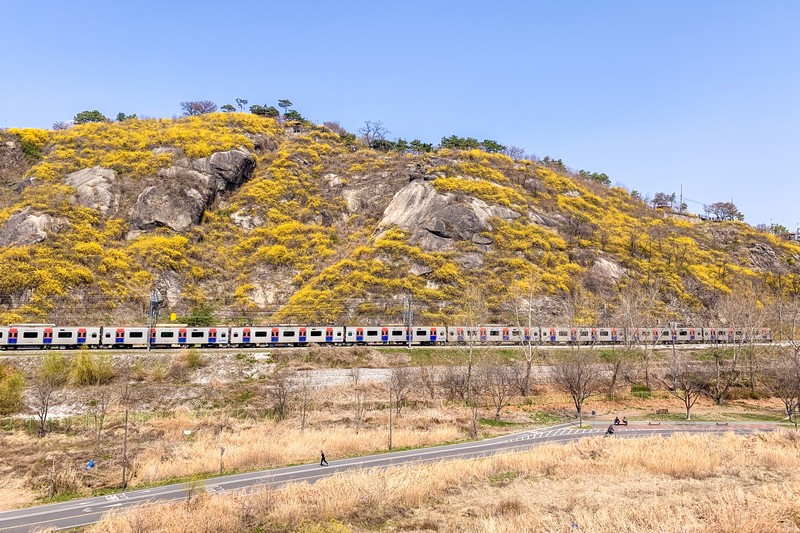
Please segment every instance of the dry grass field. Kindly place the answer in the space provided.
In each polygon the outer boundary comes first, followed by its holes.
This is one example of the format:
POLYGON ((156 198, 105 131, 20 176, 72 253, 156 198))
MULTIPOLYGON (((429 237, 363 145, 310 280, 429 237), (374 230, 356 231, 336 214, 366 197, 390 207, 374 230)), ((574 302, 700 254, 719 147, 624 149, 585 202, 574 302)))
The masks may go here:
POLYGON ((96 533, 149 531, 192 532, 285 531, 323 532, 368 531, 521 532, 634 532, 649 531, 700 532, 775 532, 800 531, 800 508, 795 503, 800 495, 800 434, 784 430, 775 433, 744 437, 732 435, 678 435, 665 439, 657 437, 633 440, 592 438, 566 445, 548 445, 526 453, 475 460, 340 475, 311 484, 292 485, 280 490, 262 490, 252 494, 190 495, 182 502, 136 509, 109 517, 89 530, 96 533))

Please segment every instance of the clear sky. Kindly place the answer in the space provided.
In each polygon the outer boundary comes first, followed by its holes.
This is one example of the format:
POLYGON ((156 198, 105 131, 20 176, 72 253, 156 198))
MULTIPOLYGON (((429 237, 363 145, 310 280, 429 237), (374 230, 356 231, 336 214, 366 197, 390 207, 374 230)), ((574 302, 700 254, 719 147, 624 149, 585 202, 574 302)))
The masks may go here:
POLYGON ((119 112, 157 118, 180 115, 180 101, 209 99, 221 105, 244 97, 252 104, 276 105, 278 99, 288 98, 302 115, 317 122, 336 121, 354 133, 368 120, 384 122, 392 138, 420 139, 435 144, 448 135, 494 140, 525 149, 528 153, 562 159, 569 167, 607 173, 613 182, 644 194, 682 192, 691 212, 702 212, 702 204, 733 200, 750 223, 781 223, 794 231, 800 221, 796 176, 800 166, 800 1, 673 0, 669 1, 374 1, 161 1, 0 0, 0 127, 50 127, 54 121, 66 121, 82 110, 98 109, 111 118, 119 112))

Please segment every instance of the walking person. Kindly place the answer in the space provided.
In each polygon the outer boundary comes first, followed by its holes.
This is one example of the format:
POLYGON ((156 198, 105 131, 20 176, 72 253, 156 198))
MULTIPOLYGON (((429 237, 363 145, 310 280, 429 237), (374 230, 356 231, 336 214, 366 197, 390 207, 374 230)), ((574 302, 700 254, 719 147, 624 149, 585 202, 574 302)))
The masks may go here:
POLYGON ((323 450, 320 450, 320 466, 328 466, 328 462, 327 461, 323 450))

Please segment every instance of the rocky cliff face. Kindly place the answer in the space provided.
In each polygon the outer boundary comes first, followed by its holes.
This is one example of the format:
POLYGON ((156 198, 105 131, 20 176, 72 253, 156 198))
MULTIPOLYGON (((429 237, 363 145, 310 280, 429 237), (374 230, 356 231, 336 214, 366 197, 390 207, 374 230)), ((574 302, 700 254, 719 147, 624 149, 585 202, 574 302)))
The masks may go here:
POLYGON ((434 251, 451 250, 457 241, 467 241, 481 245, 490 245, 493 241, 490 234, 493 230, 490 220, 494 217, 505 220, 513 220, 521 216, 518 212, 499 206, 491 206, 479 199, 449 194, 440 194, 427 181, 415 179, 396 193, 387 207, 379 224, 379 228, 399 227, 409 232, 412 242, 427 250, 434 251))

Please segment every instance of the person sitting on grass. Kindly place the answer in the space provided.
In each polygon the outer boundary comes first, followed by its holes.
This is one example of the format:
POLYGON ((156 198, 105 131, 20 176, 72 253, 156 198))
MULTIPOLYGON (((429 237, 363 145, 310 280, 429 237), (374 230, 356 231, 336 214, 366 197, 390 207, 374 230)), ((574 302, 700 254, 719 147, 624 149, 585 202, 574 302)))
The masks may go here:
POLYGON ((616 425, 620 425, 620 421, 619 417, 615 417, 614 422, 613 424, 616 425))
POLYGON ((628 421, 627 421, 626 417, 623 417, 622 421, 622 425, 626 426, 628 425, 628 421))

